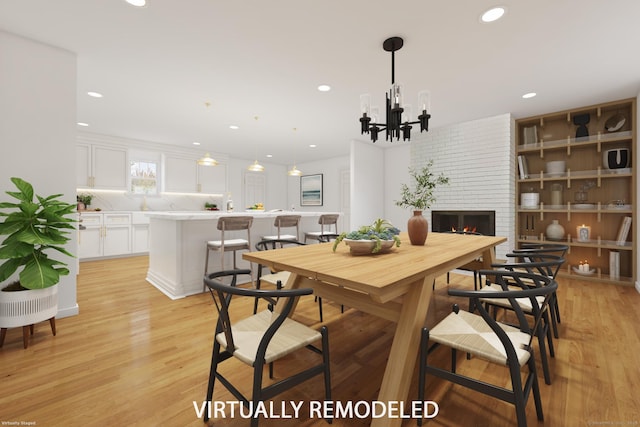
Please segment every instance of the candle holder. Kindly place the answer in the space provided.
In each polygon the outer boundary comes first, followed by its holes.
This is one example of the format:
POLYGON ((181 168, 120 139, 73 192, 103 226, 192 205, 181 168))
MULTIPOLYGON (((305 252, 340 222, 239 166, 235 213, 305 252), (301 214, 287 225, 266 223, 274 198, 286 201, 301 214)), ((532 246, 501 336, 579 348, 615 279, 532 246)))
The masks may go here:
POLYGON ((581 225, 576 227, 576 231, 577 241, 581 242, 585 242, 590 240, 590 238, 591 232, 590 234, 591 227, 583 224, 584 225, 581 225))

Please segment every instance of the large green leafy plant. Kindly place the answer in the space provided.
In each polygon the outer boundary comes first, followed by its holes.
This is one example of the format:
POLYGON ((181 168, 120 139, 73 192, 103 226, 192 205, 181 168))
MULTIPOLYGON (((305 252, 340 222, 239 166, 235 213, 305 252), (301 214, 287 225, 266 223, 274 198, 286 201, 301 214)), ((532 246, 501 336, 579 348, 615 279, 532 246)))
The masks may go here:
POLYGON ((442 173, 437 176, 430 170, 433 165, 432 159, 428 164, 418 171, 410 167, 409 172, 412 182, 412 188, 406 184, 402 184, 401 189, 401 199, 395 202, 397 206, 404 208, 410 207, 416 210, 424 210, 429 208, 436 199, 433 193, 437 185, 444 185, 449 183, 449 179, 442 173))
POLYGON ((64 262, 50 258, 51 252, 56 251, 70 257, 74 256, 63 247, 70 239, 68 230, 74 230, 74 219, 70 216, 75 210, 77 206, 58 200, 63 194, 56 194, 46 197, 36 195, 31 184, 19 178, 10 178, 19 191, 9 191, 5 193, 18 200, 18 203, 4 202, 0 203, 0 208, 9 212, 0 211, 0 216, 5 218, 0 225, 0 235, 7 235, 0 245, 0 260, 5 260, 0 267, 0 282, 6 280, 21 267, 23 267, 19 274, 20 285, 27 289, 43 289, 57 284, 62 276, 70 273, 64 262))

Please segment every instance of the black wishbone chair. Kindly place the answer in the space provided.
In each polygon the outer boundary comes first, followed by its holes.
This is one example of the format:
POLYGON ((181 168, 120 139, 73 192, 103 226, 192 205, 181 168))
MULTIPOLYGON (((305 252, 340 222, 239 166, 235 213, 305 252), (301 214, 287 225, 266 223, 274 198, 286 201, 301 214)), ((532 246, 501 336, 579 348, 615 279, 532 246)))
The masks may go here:
MULTIPOLYGON (((553 272, 564 263, 564 259, 556 255, 526 253, 528 254, 506 254, 510 262, 495 264, 491 267, 512 271, 522 271, 548 277, 555 282, 553 272)), ((555 357, 555 353, 551 327, 552 305, 555 300, 555 292, 551 295, 548 307, 541 314, 541 320, 533 331, 538 339, 541 363, 546 384, 551 384, 551 377, 546 348, 548 348, 549 357, 555 357), (545 336, 547 344, 545 346, 545 336)), ((543 298, 539 296, 537 305, 532 305, 530 300, 526 298, 516 300, 526 315, 536 317, 543 298)), ((503 299, 493 299, 489 297, 480 298, 481 303, 485 304, 487 308, 494 307, 494 318, 498 307, 508 310, 512 309, 510 302, 503 299)), ((489 283, 482 286, 481 291, 491 291, 497 289, 498 285, 489 283)), ((540 282, 524 282, 533 287, 539 286, 540 282)), ((474 311, 472 306, 469 311, 474 311)))
MULTIPOLYGON (((256 289, 261 289, 264 282, 274 285, 278 289, 282 289, 286 283, 291 273, 287 271, 272 272, 265 266, 258 264, 258 271, 256 283, 256 289)), ((256 250, 260 251, 269 250, 273 250, 290 246, 302 246, 306 244, 297 240, 283 239, 268 239, 258 242, 255 246, 256 250)), ((320 322, 323 322, 323 316, 322 299, 315 297, 318 304, 320 322)), ((254 304, 254 314, 257 312, 259 299, 257 297, 254 304)))
MULTIPOLYGON (((513 253, 524 254, 543 254, 556 255, 564 258, 569 248, 567 244, 559 243, 551 243, 546 242, 542 243, 525 243, 521 244, 519 249, 513 250, 513 253)), ((557 340, 559 336, 557 324, 561 323, 560 313, 557 292, 555 292, 552 301, 550 302, 551 320, 554 336, 557 340)), ((559 264, 553 273, 553 278, 556 279, 558 273, 563 266, 559 264)))
MULTIPOLYGON (((214 337, 210 371, 206 398, 206 402, 211 402, 216 378, 245 406, 256 408, 257 403, 271 398, 317 375, 324 374, 325 400, 331 402, 331 392, 328 333, 326 326, 322 326, 319 331, 310 328, 288 317, 292 310, 298 297, 311 294, 313 289, 258 290, 237 287, 237 276, 250 274, 250 270, 229 270, 209 274, 204 277, 204 282, 213 297, 218 314, 218 319, 214 337), (315 365, 264 387, 263 376, 265 365, 269 364, 269 376, 273 379, 273 362, 302 348, 307 348, 321 355, 321 361, 315 365), (251 398, 247 398, 219 371, 219 364, 231 358, 235 358, 253 368, 253 384, 251 398), (267 310, 237 321, 229 310, 233 297, 264 298, 270 300, 276 298, 283 302, 280 312, 267 310), (318 349, 310 344, 321 340, 322 348, 318 349), (231 284, 224 284, 221 279, 231 278, 231 284)), ((256 415, 251 418, 251 426, 258 426, 258 420, 256 415)), ((209 414, 205 410, 204 421, 208 421, 209 414)))
MULTIPOLYGON (((470 299, 471 306, 476 308, 477 314, 461 310, 455 303, 453 312, 431 329, 423 328, 420 350, 418 401, 424 402, 426 375, 430 374, 510 403, 515 406, 518 427, 526 427, 526 404, 532 391, 538 420, 543 420, 543 411, 536 371, 536 365, 532 343, 537 325, 541 320, 541 313, 544 312, 552 294, 557 287, 557 283, 549 277, 523 272, 480 270, 479 272, 498 285, 498 289, 489 291, 454 289, 448 289, 449 295, 470 299), (476 356, 463 363, 475 363, 475 357, 509 368, 511 388, 503 387, 461 374, 456 372, 457 356, 458 351, 476 356), (486 298, 503 299, 511 304, 518 320, 518 327, 513 327, 496 321, 479 299, 486 298), (451 369, 448 370, 428 364, 428 354, 441 345, 451 347, 451 369), (544 298, 532 328, 516 299, 528 298, 532 305, 537 305, 539 296, 544 298), (525 365, 529 370, 523 382, 520 371, 525 365), (530 287, 531 282, 536 282, 540 286, 530 287)), ((468 410, 482 410, 479 406, 470 405, 468 410)), ((417 423, 422 426, 422 417, 417 423)))

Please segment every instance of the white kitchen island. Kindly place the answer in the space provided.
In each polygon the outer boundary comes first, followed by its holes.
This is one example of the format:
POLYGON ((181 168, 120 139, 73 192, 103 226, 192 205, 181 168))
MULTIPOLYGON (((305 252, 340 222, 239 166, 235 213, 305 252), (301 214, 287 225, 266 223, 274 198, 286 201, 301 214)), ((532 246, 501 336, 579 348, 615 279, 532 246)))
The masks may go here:
MULTIPOLYGON (((305 231, 319 230, 318 219, 320 215, 337 212, 300 212, 296 211, 260 212, 238 212, 230 213, 210 211, 198 211, 194 212, 145 212, 150 219, 149 230, 149 267, 146 280, 172 299, 176 299, 203 292, 203 282, 206 241, 220 239, 220 233, 217 229, 217 220, 222 216, 250 216, 254 218, 250 234, 252 247, 259 242, 262 236, 277 234, 277 230, 273 225, 275 216, 289 214, 302 216, 300 224, 300 238, 303 242, 305 231)), ((221 261, 220 256, 224 256, 225 268, 233 268, 233 251, 223 254, 211 251, 208 270, 213 271, 220 269, 221 261)), ((227 238, 245 238, 246 231, 225 232, 227 238)), ((251 268, 250 263, 241 259, 240 252, 237 256, 237 264, 239 268, 251 268)), ((254 267, 254 274, 258 271, 254 267)))

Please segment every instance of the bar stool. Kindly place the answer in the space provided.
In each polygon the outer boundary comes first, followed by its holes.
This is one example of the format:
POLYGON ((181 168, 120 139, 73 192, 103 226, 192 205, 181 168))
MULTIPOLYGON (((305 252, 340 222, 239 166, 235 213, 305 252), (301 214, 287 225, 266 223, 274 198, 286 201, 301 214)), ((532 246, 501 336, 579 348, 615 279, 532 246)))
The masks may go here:
POLYGON ((236 251, 241 250, 251 250, 250 235, 250 229, 252 225, 253 217, 249 216, 230 216, 218 218, 217 229, 221 231, 221 236, 220 240, 215 240, 207 241, 206 247, 205 276, 208 271, 209 253, 213 250, 221 253, 221 270, 224 271, 224 252, 228 252, 233 251, 233 268, 237 270, 236 259, 236 251), (225 232, 230 231, 236 231, 238 230, 247 230, 247 235, 246 239, 237 238, 231 239, 225 237, 225 232))
POLYGON ((324 214, 319 216, 318 223, 321 227, 321 231, 315 231, 305 232, 305 238, 304 242, 306 243, 308 239, 317 240, 321 241, 318 237, 328 234, 338 234, 337 229, 337 223, 339 216, 338 214, 324 214), (330 229, 331 224, 334 226, 334 230, 332 232, 330 229), (325 232, 325 225, 328 228, 325 232))
POLYGON ((274 226, 277 227, 277 235, 265 236, 262 237, 263 240, 292 240, 299 241, 299 226, 301 215, 277 215, 274 221, 274 226), (293 228, 294 226, 296 229, 296 235, 288 234, 282 234, 281 229, 284 228, 293 228))

